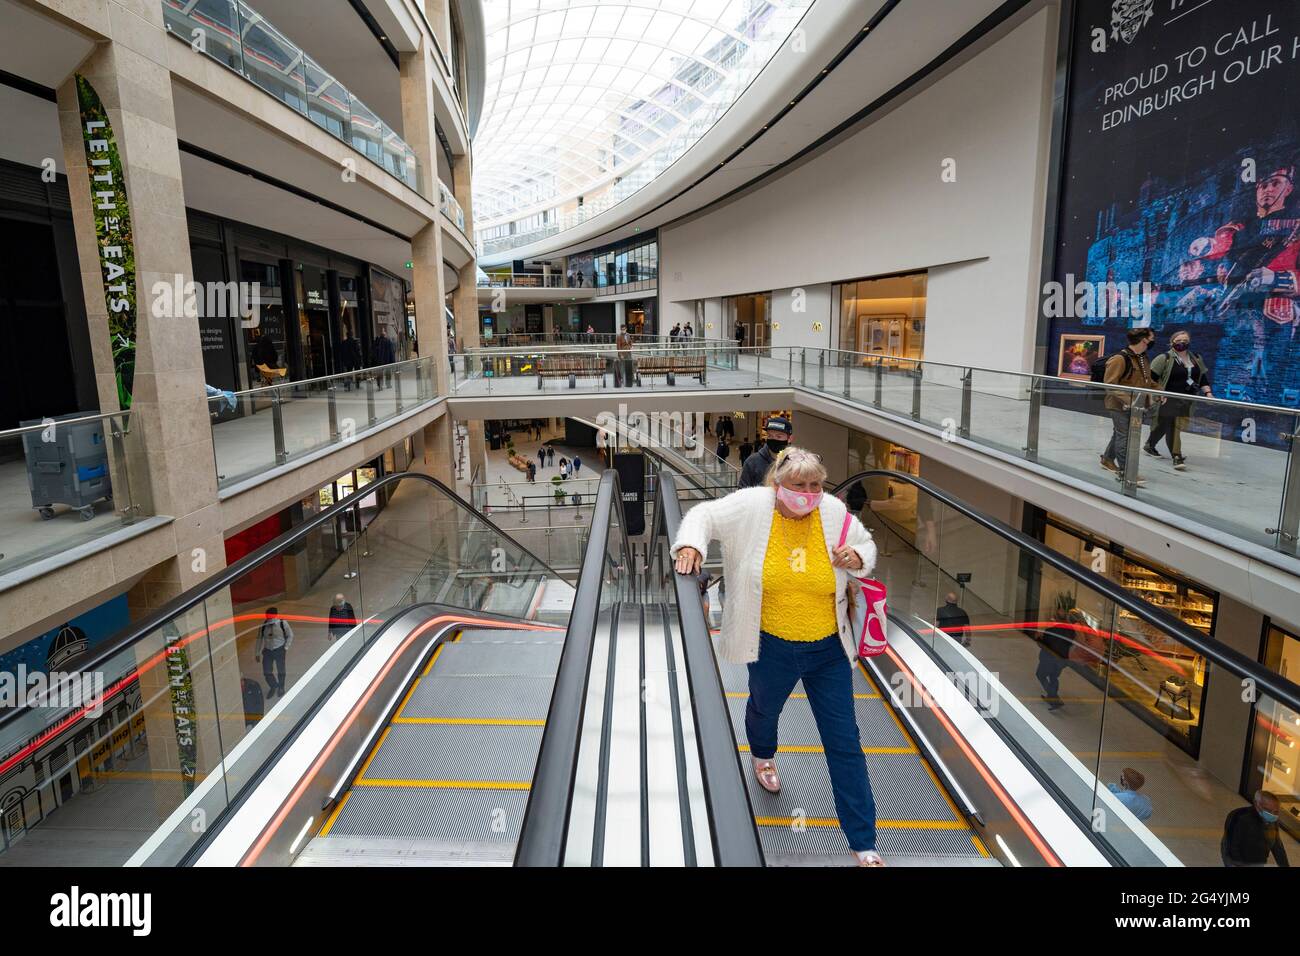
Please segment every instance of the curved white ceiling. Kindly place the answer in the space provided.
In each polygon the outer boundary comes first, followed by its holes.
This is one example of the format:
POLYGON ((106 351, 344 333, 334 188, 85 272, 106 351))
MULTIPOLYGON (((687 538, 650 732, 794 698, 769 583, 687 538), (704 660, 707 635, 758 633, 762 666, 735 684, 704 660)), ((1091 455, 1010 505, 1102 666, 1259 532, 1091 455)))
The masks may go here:
POLYGON ((814 0, 483 0, 487 42, 487 74, 483 118, 474 143, 474 203, 476 227, 481 229, 554 208, 591 192, 598 195, 573 219, 585 219, 647 184, 712 126, 782 45, 814 0))

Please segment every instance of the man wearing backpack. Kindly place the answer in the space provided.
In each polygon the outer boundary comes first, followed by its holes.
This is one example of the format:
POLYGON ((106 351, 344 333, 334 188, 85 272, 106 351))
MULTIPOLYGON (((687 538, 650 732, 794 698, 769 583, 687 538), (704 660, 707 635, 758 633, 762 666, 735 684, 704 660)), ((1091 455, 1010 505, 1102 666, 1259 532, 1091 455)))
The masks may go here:
POLYGON ((1181 433, 1186 425, 1191 412, 1191 403, 1186 396, 1212 395, 1208 370, 1200 354, 1190 351, 1190 334, 1183 329, 1174 333, 1171 339, 1171 349, 1153 359, 1151 370, 1159 389, 1177 396, 1168 398, 1158 411, 1157 422, 1143 447, 1145 452, 1155 457, 1161 457, 1157 447, 1161 437, 1165 439, 1175 469, 1184 470, 1186 466, 1181 449, 1181 433))
POLYGON ((259 630, 255 648, 255 660, 263 663, 263 672, 269 689, 265 699, 269 702, 278 692, 282 697, 286 688, 286 653, 293 640, 293 632, 287 621, 279 617, 277 607, 269 607, 265 613, 265 619, 259 630))
MULTIPOLYGON (((1156 389, 1146 353, 1154 339, 1154 333, 1148 328, 1133 328, 1126 331, 1127 346, 1104 362, 1103 383, 1116 387, 1106 390, 1104 401, 1106 409, 1112 421, 1113 429, 1110 441, 1100 457, 1100 466, 1116 474, 1117 479, 1122 481, 1126 468, 1130 427, 1130 406, 1134 396, 1122 390, 1126 388, 1156 389)), ((1149 396, 1139 396, 1135 399, 1141 407, 1149 404, 1149 396)), ((1140 478, 1134 481, 1139 487, 1146 483, 1140 478)))

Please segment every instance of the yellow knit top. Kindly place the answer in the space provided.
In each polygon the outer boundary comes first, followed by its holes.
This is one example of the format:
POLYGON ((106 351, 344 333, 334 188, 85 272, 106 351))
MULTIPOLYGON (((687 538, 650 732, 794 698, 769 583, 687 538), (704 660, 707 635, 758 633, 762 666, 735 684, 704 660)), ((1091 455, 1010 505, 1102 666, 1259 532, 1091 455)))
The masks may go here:
POLYGON ((806 642, 817 641, 838 632, 835 603, 836 580, 826 547, 819 511, 802 518, 787 519, 774 509, 768 544, 763 566, 761 624, 762 630, 786 640, 806 642))

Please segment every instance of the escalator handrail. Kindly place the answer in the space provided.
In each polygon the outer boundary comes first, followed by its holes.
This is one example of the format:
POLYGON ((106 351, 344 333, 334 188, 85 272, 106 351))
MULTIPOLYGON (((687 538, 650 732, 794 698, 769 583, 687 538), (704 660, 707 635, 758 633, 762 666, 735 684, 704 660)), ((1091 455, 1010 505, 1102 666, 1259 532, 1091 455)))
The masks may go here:
MULTIPOLYGON (((738 755, 739 751, 708 625, 703 613, 698 586, 693 576, 672 572, 678 610, 689 700, 692 708, 706 803, 709 812, 715 865, 763 867, 764 859, 752 805, 738 755)), ((659 532, 662 512, 662 540, 657 534, 652 544, 651 564, 654 568, 660 546, 670 548, 682 518, 674 476, 668 469, 660 469, 658 478, 660 490, 656 507, 655 532, 659 532)))
MULTIPOLYGON (((416 480, 432 486, 461 508, 513 543, 537 564, 539 569, 558 579, 559 575, 538 557, 436 478, 419 472, 401 472, 386 476, 366 486, 366 495, 351 495, 214 574, 209 578, 168 602, 163 607, 126 627, 79 659, 75 658, 64 668, 69 671, 83 673, 96 670, 128 648, 146 638, 164 625, 233 583, 266 560, 287 549, 349 509, 359 509, 362 498, 406 480, 416 480)), ((14 709, 0 717, 0 731, 40 704, 35 702, 14 709)))
MULTIPOLYGON (((540 744, 537 760, 517 844, 514 866, 557 867, 563 864, 568 825, 575 783, 595 636, 601 612, 601 596, 614 508, 622 508, 621 486, 617 471, 609 468, 602 473, 588 539, 540 744)), ((623 520, 616 521, 622 553, 629 562, 631 553, 623 520)))
POLYGON ((1116 605, 1196 651, 1210 662, 1239 677, 1253 680, 1256 688, 1292 710, 1300 711, 1300 686, 1275 673, 1238 651, 1207 636, 1157 607, 1133 595, 1126 589, 995 518, 986 515, 917 476, 885 469, 877 469, 857 473, 834 487, 832 493, 838 495, 864 479, 881 478, 910 484, 933 498, 1074 580, 1099 593, 1116 605))

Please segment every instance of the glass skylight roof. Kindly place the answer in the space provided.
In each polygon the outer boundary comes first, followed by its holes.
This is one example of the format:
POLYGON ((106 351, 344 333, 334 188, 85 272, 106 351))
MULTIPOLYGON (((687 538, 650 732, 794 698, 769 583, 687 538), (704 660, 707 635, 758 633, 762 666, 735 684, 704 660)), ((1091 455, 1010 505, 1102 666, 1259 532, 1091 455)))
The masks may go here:
POLYGON ((641 188, 681 155, 725 112, 787 38, 814 0, 484 0, 487 52, 484 114, 474 145, 474 208, 477 231, 500 237, 499 246, 526 242, 577 224, 641 188))

